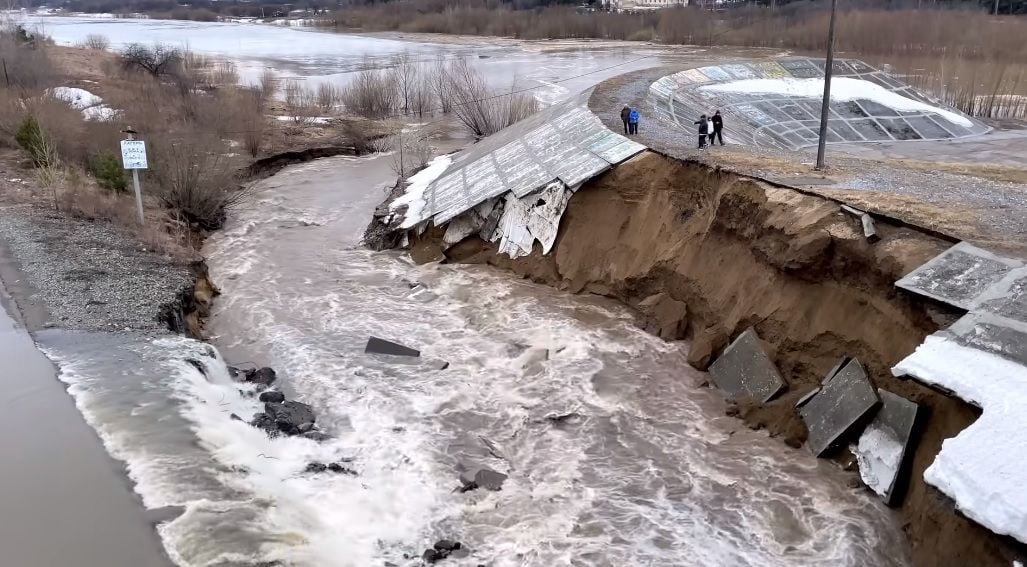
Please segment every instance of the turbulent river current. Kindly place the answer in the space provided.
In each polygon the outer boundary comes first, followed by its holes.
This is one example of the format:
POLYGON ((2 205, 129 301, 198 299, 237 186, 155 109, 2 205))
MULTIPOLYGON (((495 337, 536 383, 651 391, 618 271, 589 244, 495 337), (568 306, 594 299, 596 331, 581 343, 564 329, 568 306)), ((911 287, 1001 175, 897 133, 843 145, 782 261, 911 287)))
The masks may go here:
POLYGON ((85 414, 113 454, 126 462, 147 507, 179 506, 185 513, 159 529, 173 560, 189 566, 281 564, 303 566, 415 565, 422 549, 441 537, 460 540, 473 551, 467 559, 448 560, 452 565, 584 566, 905 565, 904 545, 888 511, 867 494, 847 488, 839 470, 723 417, 723 402, 686 363, 681 344, 663 342, 637 329, 626 311, 604 300, 568 295, 483 268, 412 264, 401 254, 372 252, 359 245, 362 229, 392 176, 388 157, 329 159, 293 167, 258 184, 254 202, 208 242, 206 253, 213 278, 223 290, 209 325, 219 351, 189 339, 53 333, 40 339, 85 414), (288 396, 313 405, 320 426, 334 437, 322 443, 296 438, 271 438, 230 415, 251 416, 261 405, 230 379, 221 355, 234 362, 273 365, 288 396), (455 492, 461 467, 487 466, 510 475, 501 491, 455 492), (410 364, 363 353, 369 334, 398 340, 422 350, 422 361, 410 364), (360 476, 304 473, 307 462, 347 459, 360 476))
MULTIPOLYGON (((724 402, 685 361, 684 344, 663 342, 636 328, 628 311, 604 299, 567 295, 487 268, 413 264, 403 253, 375 253, 360 246, 361 233, 394 177, 389 156, 365 158, 331 158, 289 168, 257 184, 253 200, 209 240, 204 251, 212 278, 222 291, 209 323, 213 346, 184 338, 46 330, 37 337, 85 416, 113 455, 124 462, 146 507, 173 513, 157 528, 172 560, 183 567, 269 566, 356 567, 418 565, 421 551, 442 537, 462 541, 472 554, 445 563, 470 566, 906 566, 905 543, 891 513, 867 493, 849 488, 837 468, 723 417, 724 402), (314 406, 319 427, 333 437, 321 443, 296 437, 271 438, 244 422, 262 408, 249 387, 231 380, 225 361, 240 365, 268 365, 278 369, 280 386, 289 397, 314 406), (501 490, 458 493, 460 471, 483 465, 510 476, 501 490), (402 362, 363 353, 369 335, 395 340, 423 351, 419 362, 402 362), (304 472, 308 463, 344 460, 358 475, 304 472)), ((49 26, 66 43, 92 28, 77 19, 49 26)), ((582 67, 563 55, 571 70, 544 69, 545 77, 566 76, 582 67)), ((112 21, 110 34, 131 25, 112 21)), ((631 54, 618 54, 612 61, 630 61, 631 54)))

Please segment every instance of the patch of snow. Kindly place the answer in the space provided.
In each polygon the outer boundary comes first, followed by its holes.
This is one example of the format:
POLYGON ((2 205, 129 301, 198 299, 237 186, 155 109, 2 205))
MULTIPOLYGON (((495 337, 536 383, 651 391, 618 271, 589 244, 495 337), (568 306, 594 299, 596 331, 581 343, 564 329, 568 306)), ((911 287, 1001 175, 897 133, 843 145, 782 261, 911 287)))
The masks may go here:
POLYGON ((103 99, 84 89, 72 87, 56 87, 48 91, 50 95, 57 99, 67 103, 73 108, 81 110, 102 104, 103 99))
POLYGON ((1027 544, 1027 466, 1027 411, 1027 367, 994 354, 959 344, 943 332, 928 337, 914 352, 893 368, 895 376, 911 375, 922 382, 940 387, 983 409, 982 417, 955 437, 944 441, 940 452, 924 474, 925 480, 952 498, 964 514, 996 533, 1011 536, 1027 544))
POLYGON ((393 201, 390 208, 394 210, 403 205, 407 205, 408 208, 401 228, 410 228, 420 222, 420 213, 425 206, 424 193, 428 186, 442 175, 452 163, 452 155, 442 155, 433 159, 426 168, 412 176, 407 181, 408 185, 404 194, 393 201))
MULTIPOLYGON (((969 128, 973 127, 973 122, 960 114, 905 97, 867 80, 843 77, 831 79, 831 100, 842 102, 861 100, 869 100, 898 111, 919 112, 927 112, 937 114, 954 124, 969 128)), ((749 79, 732 81, 699 87, 700 91, 765 94, 772 94, 808 98, 819 98, 823 96, 824 78, 783 78, 781 79, 749 79)))
POLYGON ((120 114, 119 110, 110 107, 104 104, 103 104, 82 109, 82 112, 86 120, 104 122, 114 120, 120 114))
POLYGON ((895 433, 877 424, 871 424, 865 429, 856 446, 849 448, 857 458, 859 471, 863 482, 876 493, 883 497, 887 497, 891 490, 901 463, 903 452, 903 445, 897 441, 895 433))
POLYGON ((312 117, 276 116, 275 118, 280 121, 287 122, 296 122, 310 124, 328 124, 334 117, 312 117))

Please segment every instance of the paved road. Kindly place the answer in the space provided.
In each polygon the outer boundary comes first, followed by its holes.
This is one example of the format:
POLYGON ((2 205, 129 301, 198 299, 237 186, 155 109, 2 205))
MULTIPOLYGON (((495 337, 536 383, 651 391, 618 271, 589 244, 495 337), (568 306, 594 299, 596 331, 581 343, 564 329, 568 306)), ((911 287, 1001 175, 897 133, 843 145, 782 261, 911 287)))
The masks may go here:
POLYGON ((588 105, 612 129, 620 131, 619 109, 625 104, 641 109, 642 115, 637 141, 671 156, 698 161, 810 190, 993 249, 1027 258, 1027 183, 1027 169, 1021 156, 1027 155, 1027 130, 1005 130, 963 142, 918 142, 829 146, 829 170, 826 178, 813 171, 815 148, 795 153, 731 144, 730 116, 726 117, 725 139, 730 145, 701 152, 696 148, 696 133, 691 123, 674 124, 657 119, 645 99, 650 85, 660 77, 692 67, 698 67, 708 63, 698 62, 679 66, 654 68, 625 74, 605 81, 596 87, 588 105), (999 171, 965 171, 967 162, 975 166, 994 165, 999 171))

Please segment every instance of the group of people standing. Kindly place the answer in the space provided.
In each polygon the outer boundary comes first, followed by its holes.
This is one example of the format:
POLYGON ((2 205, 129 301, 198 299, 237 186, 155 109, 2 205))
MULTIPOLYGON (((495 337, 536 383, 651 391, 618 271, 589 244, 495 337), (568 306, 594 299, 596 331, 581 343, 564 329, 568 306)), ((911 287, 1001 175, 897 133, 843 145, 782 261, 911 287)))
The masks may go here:
POLYGON ((624 133, 630 135, 637 134, 639 120, 640 116, 637 110, 625 105, 622 109, 620 113, 624 128, 624 133))
POLYGON ((698 121, 694 122, 698 127, 698 148, 703 149, 707 147, 707 137, 710 147, 714 144, 715 137, 719 141, 720 145, 724 145, 722 133, 723 127, 723 120, 720 112, 718 109, 714 115, 708 118, 705 114, 701 115, 698 121))
MULTIPOLYGON (((724 146, 723 135, 723 119, 718 109, 712 116, 708 117, 704 113, 695 123, 698 127, 698 149, 705 149, 707 145, 712 146, 715 140, 724 146)), ((635 109, 625 105, 620 112, 625 134, 632 135, 638 134, 639 112, 635 109)))

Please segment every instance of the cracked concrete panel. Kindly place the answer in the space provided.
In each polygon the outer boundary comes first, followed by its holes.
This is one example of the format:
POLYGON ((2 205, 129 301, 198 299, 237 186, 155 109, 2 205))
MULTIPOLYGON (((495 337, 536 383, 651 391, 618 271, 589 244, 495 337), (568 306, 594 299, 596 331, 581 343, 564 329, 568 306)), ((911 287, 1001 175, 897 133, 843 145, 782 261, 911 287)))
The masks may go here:
POLYGON ((762 342, 754 330, 750 327, 725 349, 709 369, 713 382, 731 398, 748 398, 761 402, 767 402, 785 388, 786 384, 766 352, 762 342))
POLYGON ((807 444, 812 452, 819 457, 839 443, 857 426, 866 420, 879 405, 880 401, 864 369, 858 360, 853 359, 833 376, 824 380, 820 392, 798 410, 807 427, 809 434, 807 444))
POLYGON ((961 242, 918 268, 897 282, 896 286, 911 292, 926 296, 963 309, 972 310, 983 294, 991 287, 999 283, 1014 270, 1024 267, 1022 262, 1011 258, 1002 257, 964 242, 961 242))
POLYGON ((897 480, 904 472, 906 457, 912 453, 911 447, 912 435, 919 408, 918 404, 882 389, 877 390, 882 403, 881 408, 859 438, 858 444, 852 448, 857 460, 861 477, 864 483, 876 493, 891 507, 900 504, 895 491, 897 480))
POLYGON ((1027 267, 1011 270, 1002 280, 993 285, 980 295, 973 311, 987 312, 1017 321, 1027 323, 1027 267))
POLYGON ((949 328, 948 332, 956 342, 962 345, 993 353, 1027 366, 1027 323, 1009 319, 990 313, 980 313, 972 312, 961 318, 949 328))

